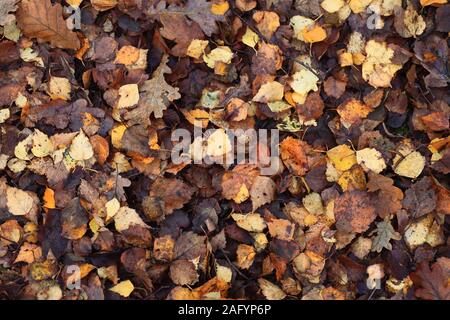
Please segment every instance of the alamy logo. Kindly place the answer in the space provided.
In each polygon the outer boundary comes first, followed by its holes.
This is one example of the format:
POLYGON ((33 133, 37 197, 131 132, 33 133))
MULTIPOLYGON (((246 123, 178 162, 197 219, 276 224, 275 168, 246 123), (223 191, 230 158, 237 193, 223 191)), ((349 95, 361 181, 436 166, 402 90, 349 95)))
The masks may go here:
POLYGON ((81 11, 79 7, 65 6, 64 7, 64 11, 66 15, 69 15, 67 19, 66 20, 66 24, 68 29, 73 31, 76 30, 80 30, 81 28, 81 11))

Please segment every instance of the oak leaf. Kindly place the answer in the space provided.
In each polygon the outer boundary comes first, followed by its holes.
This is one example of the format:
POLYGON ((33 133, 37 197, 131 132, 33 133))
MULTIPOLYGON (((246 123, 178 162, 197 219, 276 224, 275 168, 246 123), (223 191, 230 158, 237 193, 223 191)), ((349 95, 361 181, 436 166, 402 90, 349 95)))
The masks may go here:
POLYGON ((417 287, 414 293, 416 297, 428 300, 446 300, 450 299, 450 286, 448 280, 449 276, 449 258, 441 257, 430 268, 427 261, 423 261, 412 275, 412 280, 417 287))
POLYGON ((389 221, 384 220, 376 223, 377 228, 376 231, 376 236, 372 240, 372 244, 371 251, 381 252, 384 248, 388 250, 392 250, 392 246, 389 240, 401 240, 401 235, 397 232, 396 232, 389 221))
POLYGON ((129 121, 130 124, 139 124, 150 125, 150 117, 152 114, 157 118, 163 118, 163 111, 166 110, 169 103, 180 98, 181 96, 177 88, 170 86, 166 81, 163 74, 169 74, 173 71, 167 66, 168 56, 164 55, 159 66, 153 73, 152 79, 145 81, 140 89, 141 95, 138 106, 125 114, 125 119, 129 121))

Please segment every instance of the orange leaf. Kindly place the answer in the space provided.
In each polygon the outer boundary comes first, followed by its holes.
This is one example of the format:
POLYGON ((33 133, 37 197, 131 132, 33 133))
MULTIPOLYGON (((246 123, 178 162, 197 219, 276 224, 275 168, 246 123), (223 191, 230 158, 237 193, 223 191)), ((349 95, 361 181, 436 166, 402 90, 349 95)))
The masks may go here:
POLYGON ((302 30, 302 35, 305 40, 305 42, 311 43, 323 41, 327 36, 325 29, 318 25, 315 25, 311 27, 313 28, 306 28, 302 30))

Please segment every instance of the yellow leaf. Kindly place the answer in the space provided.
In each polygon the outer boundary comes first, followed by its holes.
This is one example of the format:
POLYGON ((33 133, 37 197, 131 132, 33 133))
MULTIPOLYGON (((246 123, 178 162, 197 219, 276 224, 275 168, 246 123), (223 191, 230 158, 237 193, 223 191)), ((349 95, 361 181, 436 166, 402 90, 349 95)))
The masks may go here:
POLYGON ((207 140, 206 155, 213 157, 218 157, 226 154, 232 150, 232 147, 230 139, 228 135, 224 129, 217 129, 209 136, 207 140))
POLYGON ((401 157, 398 153, 393 160, 394 172, 399 175, 413 179, 417 178, 423 170, 425 165, 425 157, 421 155, 419 151, 414 151, 408 147, 402 147, 396 151, 402 155, 401 157))
POLYGON ((379 151, 373 148, 366 148, 361 150, 356 151, 356 156, 358 164, 362 166, 366 172, 368 171, 372 171, 376 173, 380 173, 386 168, 386 164, 384 159, 379 151))
POLYGON ((212 1, 211 9, 211 13, 212 13, 215 15, 223 15, 228 11, 229 7, 229 5, 227 1, 225 0, 214 0, 216 1, 212 1))
POLYGON ((106 219, 107 221, 112 218, 116 215, 120 208, 120 202, 115 198, 114 198, 110 200, 105 204, 106 210, 106 214, 107 212, 106 219))
POLYGON ((374 0, 350 0, 349 5, 349 6, 353 13, 360 13, 364 11, 365 11, 366 7, 374 0))
POLYGON ((49 94, 52 100, 60 99, 64 100, 68 100, 70 99, 71 87, 69 80, 65 78, 57 77, 51 77, 51 78, 49 82, 49 94))
POLYGON ((10 116, 10 110, 7 108, 3 109, 1 109, 0 112, 0 124, 5 122, 10 116))
POLYGON ((237 266, 241 269, 249 269, 253 263, 254 259, 256 255, 256 252, 253 246, 248 245, 244 244, 239 244, 236 252, 237 266))
POLYGON ((12 187, 8 187, 6 191, 6 197, 8 210, 14 215, 26 215, 32 209, 33 205, 33 198, 25 191, 12 187))
POLYGON ((123 64, 127 66, 136 63, 140 56, 140 49, 137 48, 132 46, 126 45, 128 46, 124 46, 117 52, 116 57, 114 63, 119 64, 123 64))
POLYGON ((396 72, 402 68, 402 65, 392 63, 391 61, 394 56, 394 49, 388 48, 386 42, 378 42, 374 40, 369 40, 366 45, 365 49, 367 56, 362 66, 362 78, 374 87, 389 87, 390 83, 396 72))
POLYGON ((189 45, 187 49, 186 54, 191 57, 197 59, 199 59, 204 53, 205 48, 208 46, 208 40, 193 39, 189 45))
POLYGON ((228 283, 230 283, 232 279, 232 272, 230 268, 222 266, 218 264, 216 266, 216 272, 217 278, 228 283))
POLYGON ((120 149, 121 147, 121 140, 127 128, 124 124, 120 124, 112 129, 111 132, 111 139, 112 145, 116 148, 120 149))
POLYGON ((54 149, 53 144, 47 135, 40 131, 41 130, 36 129, 33 135, 33 145, 31 150, 34 156, 39 157, 44 157, 51 154, 52 153, 54 149))
POLYGON ((318 89, 317 83, 319 79, 315 74, 306 68, 302 68, 302 69, 296 72, 292 76, 292 80, 289 84, 295 92, 306 98, 307 93, 311 91, 317 91, 318 89))
POLYGON ((84 0, 66 0, 67 3, 71 6, 75 8, 78 8, 81 3, 84 0))
POLYGON ((118 103, 118 108, 126 108, 131 107, 135 105, 139 102, 139 92, 138 85, 136 84, 130 84, 122 86, 119 89, 119 95, 120 97, 118 103))
POLYGON ((258 282, 264 296, 269 300, 280 300, 285 299, 286 295, 283 290, 281 290, 278 286, 274 284, 269 281, 259 277, 258 282))
POLYGON ((249 198, 249 191, 246 186, 245 184, 242 184, 239 190, 239 191, 233 199, 233 201, 239 204, 245 201, 249 198))
POLYGON ((304 206, 308 212, 315 215, 319 215, 323 214, 324 210, 321 197, 318 193, 313 192, 303 197, 302 202, 304 206))
POLYGON ((21 160, 30 160, 34 157, 30 153, 30 148, 31 150, 33 136, 29 135, 28 137, 18 143, 15 147, 14 153, 15 157, 21 160))
POLYGON ((280 83, 276 81, 270 81, 270 82, 263 84, 260 88, 257 93, 253 98, 252 100, 256 102, 266 103, 270 102, 274 102, 282 100, 284 93, 284 86, 280 83))
POLYGON ((117 5, 118 1, 119 0, 91 0, 91 4, 93 8, 99 11, 105 11, 113 8, 117 5))
POLYGON ((345 171, 351 168, 355 164, 357 163, 355 153, 348 145, 339 145, 327 151, 327 156, 333 164, 336 169, 341 171, 345 171))
POLYGON ((290 19, 290 25, 293 27, 294 31, 294 35, 298 40, 305 41, 303 37, 303 30, 315 24, 314 20, 311 19, 303 16, 298 15, 294 16, 290 19))
POLYGON ((209 54, 203 56, 203 59, 208 66, 209 67, 213 69, 214 69, 216 63, 218 62, 222 62, 226 64, 230 64, 233 57, 233 54, 230 48, 226 46, 219 46, 211 51, 209 54))
POLYGON ((333 13, 338 11, 340 9, 345 5, 345 1, 343 0, 325 0, 321 3, 321 7, 326 11, 329 13, 333 13))
POLYGON ((121 207, 115 215, 114 217, 115 227, 117 231, 121 232, 127 230, 130 226, 135 225, 141 226, 147 228, 149 227, 144 223, 144 222, 139 215, 134 209, 127 207, 121 207))
POLYGON ((250 232, 263 232, 267 225, 263 218, 259 214, 255 213, 250 213, 248 214, 232 214, 231 216, 238 226, 243 229, 250 232))
POLYGON ((265 11, 256 11, 253 15, 252 17, 256 24, 257 29, 262 33, 267 40, 269 40, 280 25, 279 17, 275 12, 265 11))
POLYGON ((194 109, 187 112, 183 112, 186 118, 192 125, 197 126, 202 128, 206 128, 208 126, 209 120, 209 114, 207 111, 200 109, 194 109))
POLYGON ((338 52, 339 63, 341 67, 344 67, 353 65, 353 57, 351 53, 349 52, 343 51, 339 51, 341 52, 338 52))
POLYGON ((259 37, 251 28, 247 27, 246 30, 245 34, 242 37, 242 42, 248 46, 254 48, 258 42, 259 41, 259 37))
POLYGON ((409 248, 414 249, 419 246, 423 244, 427 241, 427 237, 433 222, 433 216, 430 214, 416 222, 411 223, 405 231, 404 236, 405 241, 409 248))
POLYGON ((134 286, 132 282, 130 280, 126 280, 119 283, 110 289, 110 291, 114 292, 124 297, 128 297, 132 292, 134 290, 134 286))
POLYGON ((14 261, 14 263, 23 262, 30 264, 34 262, 35 261, 40 259, 42 255, 42 251, 41 247, 31 243, 25 242, 21 247, 19 253, 14 261))
POLYGON ((87 160, 93 157, 94 156, 94 152, 91 144, 88 138, 84 133, 83 130, 80 130, 79 134, 74 138, 71 145, 69 149, 69 153, 72 159, 81 161, 82 160, 87 160))
POLYGON ((341 187, 343 191, 360 190, 365 190, 366 186, 366 177, 364 171, 361 166, 353 166, 352 168, 346 171, 339 177, 338 182, 338 183, 341 187))

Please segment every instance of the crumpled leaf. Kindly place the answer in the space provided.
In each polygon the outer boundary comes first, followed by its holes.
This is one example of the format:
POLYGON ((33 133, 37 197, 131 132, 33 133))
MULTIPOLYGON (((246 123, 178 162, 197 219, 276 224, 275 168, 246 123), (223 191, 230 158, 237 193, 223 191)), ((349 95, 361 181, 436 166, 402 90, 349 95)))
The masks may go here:
POLYGON ((365 50, 367 56, 362 66, 362 78, 375 88, 382 87, 389 87, 392 79, 395 76, 396 72, 402 68, 402 64, 397 64, 392 62, 394 55, 394 50, 387 46, 385 42, 380 43, 374 40, 370 40, 366 43, 365 50))
POLYGON ((276 285, 265 279, 259 277, 258 282, 264 296, 269 300, 280 300, 285 299, 286 295, 283 290, 282 290, 276 285))
POLYGON ((124 117, 131 124, 143 124, 147 126, 150 124, 150 116, 153 114, 155 118, 162 118, 164 109, 165 111, 169 103, 180 98, 181 96, 177 88, 172 87, 165 81, 164 74, 171 74, 171 69, 167 66, 168 56, 164 55, 158 68, 153 72, 152 79, 145 81, 140 89, 141 95, 138 106, 134 109, 126 113, 124 117))
POLYGON ((396 232, 389 221, 384 220, 376 223, 376 236, 372 240, 372 244, 371 251, 381 252, 384 248, 388 250, 392 250, 392 246, 390 242, 392 240, 401 240, 401 235, 397 232, 396 232))
POLYGON ((259 214, 255 213, 251 213, 247 214, 232 214, 231 217, 235 220, 237 225, 241 228, 247 231, 252 232, 263 232, 264 230, 267 226, 264 220, 259 214))

